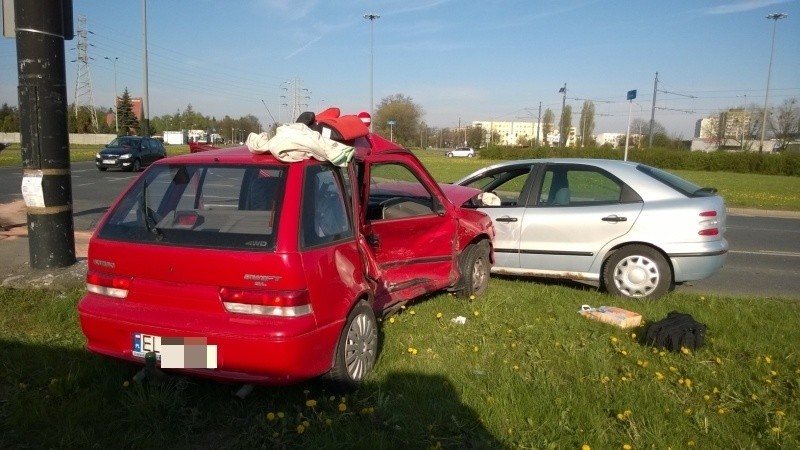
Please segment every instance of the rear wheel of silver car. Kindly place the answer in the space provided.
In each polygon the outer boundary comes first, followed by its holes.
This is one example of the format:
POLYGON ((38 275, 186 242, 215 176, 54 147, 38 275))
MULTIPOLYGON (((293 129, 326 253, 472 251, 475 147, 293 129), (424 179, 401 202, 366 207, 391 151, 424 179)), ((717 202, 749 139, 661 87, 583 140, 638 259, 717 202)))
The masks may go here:
POLYGON ((459 291, 459 295, 464 298, 468 298, 474 295, 478 297, 482 295, 486 292, 488 286, 491 266, 490 259, 490 247, 488 241, 483 241, 470 245, 462 254, 460 268, 463 280, 463 289, 459 291))
POLYGON ((650 247, 642 245, 631 245, 620 248, 611 254, 605 264, 603 274, 603 284, 608 292, 618 296, 642 299, 656 299, 662 296, 672 289, 673 285, 671 268, 662 254, 650 247))
POLYGON ((332 368, 327 377, 339 388, 346 389, 354 388, 371 370, 376 360, 378 348, 378 334, 376 318, 371 306, 361 300, 350 313, 337 345, 332 368))

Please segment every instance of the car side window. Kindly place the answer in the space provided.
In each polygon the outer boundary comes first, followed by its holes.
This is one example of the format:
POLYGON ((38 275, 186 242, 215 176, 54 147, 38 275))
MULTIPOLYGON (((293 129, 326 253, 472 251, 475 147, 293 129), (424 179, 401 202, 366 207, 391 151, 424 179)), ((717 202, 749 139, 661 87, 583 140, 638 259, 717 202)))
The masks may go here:
POLYGON ((566 166, 562 167, 554 166, 548 168, 544 174, 539 195, 538 205, 558 207, 569 206, 593 206, 597 205, 619 203, 622 195, 624 184, 606 172, 583 166, 566 166))
POLYGON ((343 187, 343 181, 337 169, 328 164, 317 164, 306 167, 304 182, 302 202, 301 238, 303 247, 311 247, 331 243, 354 236, 346 199, 347 195, 343 187))
POLYGON ((525 200, 523 197, 528 176, 530 172, 530 167, 525 167, 492 173, 472 181, 465 185, 480 189, 486 193, 493 194, 500 200, 493 202, 488 202, 484 198, 484 203, 481 207, 491 208, 492 207, 516 207, 525 205, 525 200))
POLYGON ((419 179, 405 165, 392 163, 370 165, 370 177, 367 216, 368 220, 400 219, 411 217, 435 214, 435 201, 433 196, 419 179))

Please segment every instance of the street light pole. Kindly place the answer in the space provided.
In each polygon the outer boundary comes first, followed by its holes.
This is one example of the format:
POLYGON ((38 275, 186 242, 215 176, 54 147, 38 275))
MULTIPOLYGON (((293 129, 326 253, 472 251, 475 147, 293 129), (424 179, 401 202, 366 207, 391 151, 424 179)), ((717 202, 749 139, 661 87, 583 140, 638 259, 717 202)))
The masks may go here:
POLYGON ((564 115, 567 86, 565 82, 563 89, 562 87, 558 92, 562 93, 562 103, 561 118, 559 128, 559 147, 563 147, 565 142, 563 134, 564 132, 564 121, 565 117, 564 115))
POLYGON ((767 108, 771 74, 771 69, 774 51, 775 38, 777 21, 784 18, 788 17, 788 14, 782 13, 774 13, 766 16, 767 19, 774 21, 773 26, 772 40, 768 71, 767 85, 766 88, 763 115, 761 127, 762 127, 759 149, 759 152, 763 152, 763 147, 767 122, 767 108))
MULTIPOLYGON (((374 21, 381 16, 377 14, 372 13, 368 14, 364 14, 363 17, 370 21, 370 117, 374 117, 373 110, 373 87, 374 75, 373 71, 374 59, 373 32, 373 27, 374 21)), ((372 129, 372 122, 370 122, 370 132, 372 129)))
POLYGON ((113 60, 106 56, 105 59, 112 61, 114 69, 114 82, 115 104, 115 130, 118 135, 119 133, 118 113, 117 84, 117 72, 116 63, 119 58, 115 56, 113 60))

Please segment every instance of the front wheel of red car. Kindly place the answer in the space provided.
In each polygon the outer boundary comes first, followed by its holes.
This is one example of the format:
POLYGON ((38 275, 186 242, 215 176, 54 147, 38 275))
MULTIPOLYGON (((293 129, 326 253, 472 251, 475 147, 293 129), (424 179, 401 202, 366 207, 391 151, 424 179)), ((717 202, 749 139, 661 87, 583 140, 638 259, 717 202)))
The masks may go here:
POLYGON ((335 353, 332 369, 328 374, 328 378, 338 389, 354 389, 358 384, 371 370, 376 360, 378 348, 378 334, 376 317, 371 307, 365 301, 360 301, 351 311, 339 339, 335 353))
POLYGON ((484 294, 488 287, 491 266, 490 257, 490 246, 487 240, 482 241, 468 246, 462 254, 460 268, 462 272, 463 282, 463 289, 459 291, 459 296, 463 298, 478 297, 484 294))

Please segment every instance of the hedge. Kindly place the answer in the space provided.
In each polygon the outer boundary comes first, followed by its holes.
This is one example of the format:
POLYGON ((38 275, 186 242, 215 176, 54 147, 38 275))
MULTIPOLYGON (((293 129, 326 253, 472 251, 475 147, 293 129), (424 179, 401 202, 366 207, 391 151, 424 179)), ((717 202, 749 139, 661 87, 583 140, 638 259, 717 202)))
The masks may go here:
MULTIPOLYGON (((800 152, 767 153, 751 152, 726 152, 722 151, 706 152, 696 152, 659 149, 629 149, 628 160, 668 170, 684 170, 744 173, 772 175, 800 176, 800 152)), ((581 149, 540 147, 535 149, 514 147, 491 147, 480 150, 480 158, 506 160, 557 157, 615 159, 623 159, 625 150, 603 147, 585 148, 581 149)))

